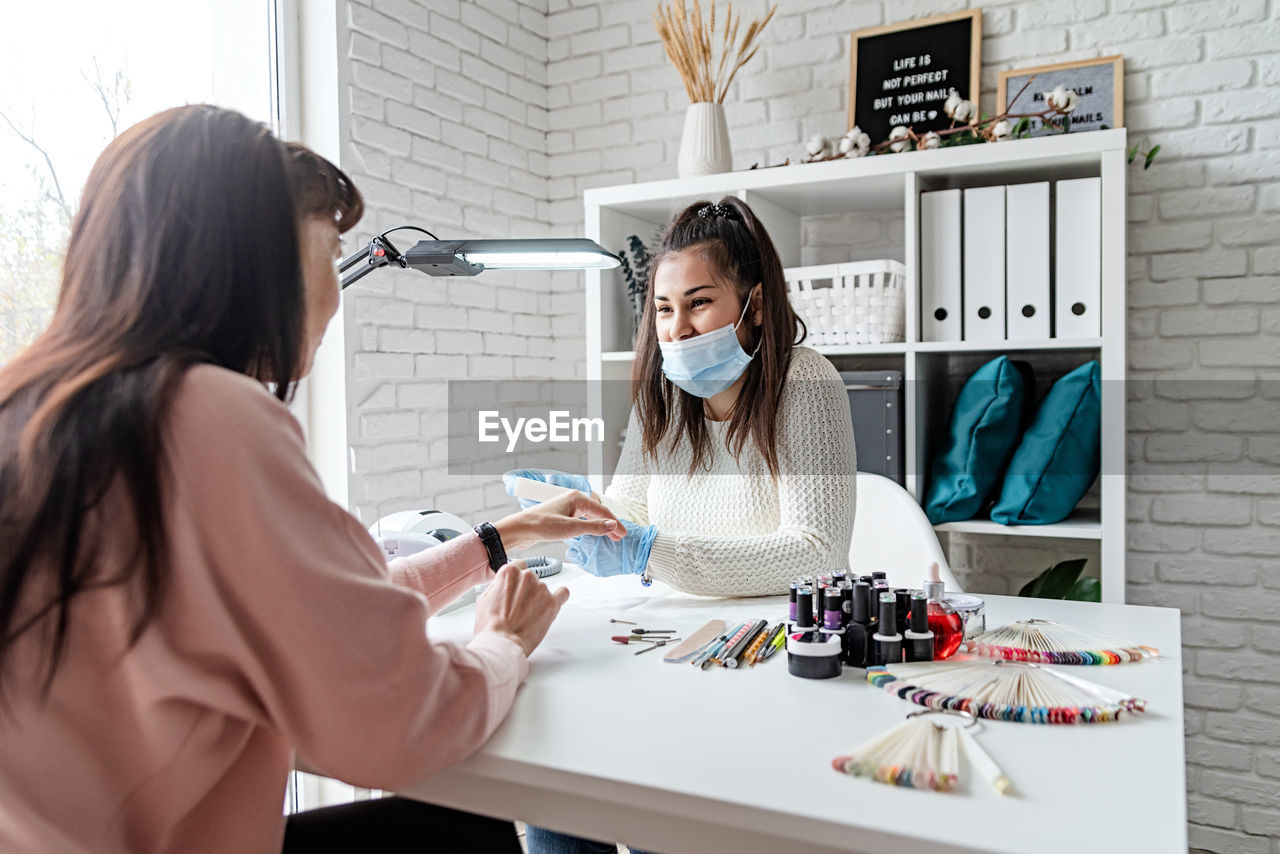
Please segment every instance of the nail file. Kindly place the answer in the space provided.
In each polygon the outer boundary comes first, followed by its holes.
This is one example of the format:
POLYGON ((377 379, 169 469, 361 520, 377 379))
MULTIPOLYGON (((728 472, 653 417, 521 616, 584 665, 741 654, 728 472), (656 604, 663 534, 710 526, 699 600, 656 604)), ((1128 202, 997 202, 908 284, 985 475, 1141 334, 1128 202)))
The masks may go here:
POLYGON ((576 490, 522 477, 515 478, 514 495, 518 498, 539 502, 543 502, 555 499, 567 493, 572 493, 576 490))
POLYGON ((712 619, 664 656, 664 662, 671 663, 679 663, 690 660, 695 653, 723 634, 726 627, 725 621, 717 619, 712 619))

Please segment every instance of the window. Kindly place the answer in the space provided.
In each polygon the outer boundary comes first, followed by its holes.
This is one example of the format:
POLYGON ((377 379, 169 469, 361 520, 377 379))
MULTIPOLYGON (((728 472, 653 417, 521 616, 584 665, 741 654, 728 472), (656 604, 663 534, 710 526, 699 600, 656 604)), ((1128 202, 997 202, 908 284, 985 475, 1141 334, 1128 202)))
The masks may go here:
MULTIPOLYGON (((69 4, 18 3, 4 13, 8 35, 35 34, 35 38, 10 38, 0 75, 0 215, 0 365, 10 361, 47 326, 57 300, 62 258, 82 187, 97 156, 116 135, 138 121, 164 109, 188 103, 211 103, 235 109, 270 125, 282 137, 302 140, 336 161, 337 88, 336 50, 326 43, 337 37, 334 6, 312 0, 305 16, 299 0, 136 0, 118 4, 80 0, 69 4), (334 87, 314 86, 306 99, 299 90, 299 39, 316 41, 307 73, 332 78, 334 87)), ((312 382, 301 384, 295 410, 310 436, 309 450, 334 498, 346 505, 345 396, 340 312, 313 369, 312 382)), ((285 811, 347 801, 369 793, 324 778, 291 774, 285 811)))
POLYGON ((208 102, 232 107, 279 128, 273 50, 275 3, 270 0, 133 0, 129 4, 82 1, 68 4, 21 3, 6 10, 6 54, 0 85, 0 199, 0 363, 8 362, 47 325, 57 298, 62 256, 81 189, 95 158, 113 137, 141 119, 176 104, 208 102))

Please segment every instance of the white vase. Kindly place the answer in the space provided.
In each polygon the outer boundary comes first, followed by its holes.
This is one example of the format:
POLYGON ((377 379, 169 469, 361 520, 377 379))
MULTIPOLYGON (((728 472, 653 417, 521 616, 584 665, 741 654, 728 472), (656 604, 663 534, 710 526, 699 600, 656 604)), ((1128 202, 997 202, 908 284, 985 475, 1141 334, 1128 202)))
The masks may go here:
POLYGON ((678 174, 680 178, 731 171, 732 157, 723 105, 718 103, 702 102, 689 105, 686 115, 677 164, 678 174))

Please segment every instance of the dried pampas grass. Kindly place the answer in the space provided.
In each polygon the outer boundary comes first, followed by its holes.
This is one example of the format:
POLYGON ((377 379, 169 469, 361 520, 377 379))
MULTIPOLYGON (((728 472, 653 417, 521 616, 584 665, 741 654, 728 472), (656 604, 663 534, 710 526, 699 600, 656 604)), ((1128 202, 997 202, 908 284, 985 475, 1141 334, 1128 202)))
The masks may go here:
POLYGON ((777 10, 774 5, 763 18, 752 20, 747 26, 740 43, 737 38, 742 19, 741 12, 736 15, 730 1, 718 38, 715 0, 711 2, 709 16, 704 20, 699 0, 693 0, 691 13, 683 0, 673 0, 667 7, 660 4, 654 16, 655 24, 668 56, 679 73, 691 103, 711 102, 722 103, 736 74, 757 52, 759 35, 777 10))

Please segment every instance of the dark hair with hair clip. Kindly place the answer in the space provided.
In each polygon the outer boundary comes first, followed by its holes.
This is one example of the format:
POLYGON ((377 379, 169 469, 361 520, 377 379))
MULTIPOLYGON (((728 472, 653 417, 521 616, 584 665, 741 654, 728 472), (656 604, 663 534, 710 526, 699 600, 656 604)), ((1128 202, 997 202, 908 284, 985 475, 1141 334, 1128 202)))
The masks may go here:
MULTIPOLYGON (((761 323, 753 329, 753 347, 759 350, 745 371, 745 382, 729 417, 727 445, 736 457, 750 435, 774 476, 778 473, 776 446, 777 430, 776 417, 794 347, 803 341, 808 331, 789 303, 781 261, 769 235, 750 207, 736 197, 724 197, 718 202, 696 201, 679 212, 665 230, 650 268, 651 289, 661 263, 676 253, 700 251, 712 271, 723 283, 731 285, 742 309, 758 284, 761 289, 761 323)), ((662 359, 656 332, 656 306, 653 298, 647 299, 637 338, 632 378, 632 400, 642 431, 642 445, 646 456, 655 456, 661 443, 669 439, 674 446, 686 434, 694 451, 690 474, 709 463, 710 439, 706 425, 705 401, 675 386, 662 374, 662 359)))
POLYGON ((700 218, 722 217, 726 219, 742 221, 737 212, 733 207, 720 203, 708 204, 698 209, 697 213, 700 218))

